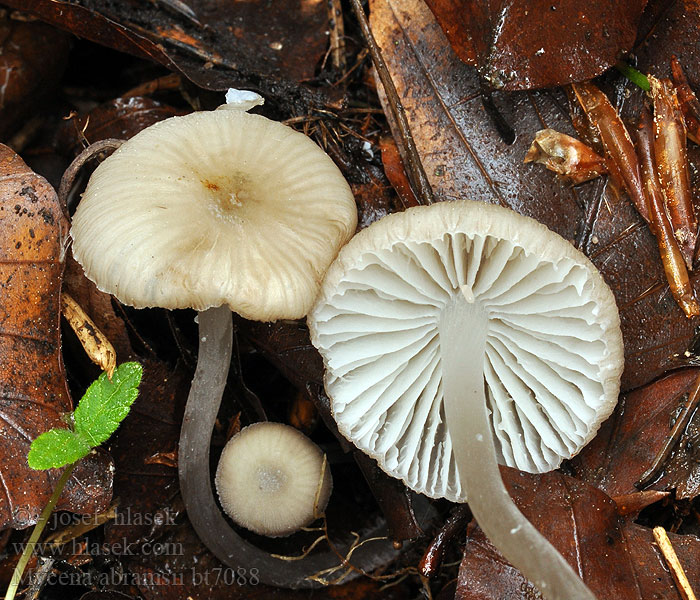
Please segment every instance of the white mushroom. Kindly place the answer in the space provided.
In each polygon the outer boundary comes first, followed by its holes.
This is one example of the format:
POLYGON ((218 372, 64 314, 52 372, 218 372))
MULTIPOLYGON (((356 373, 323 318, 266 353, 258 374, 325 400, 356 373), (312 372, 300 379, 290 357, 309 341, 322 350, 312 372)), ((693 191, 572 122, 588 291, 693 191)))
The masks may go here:
POLYGON ((168 119, 146 128, 125 143, 95 170, 72 220, 73 254, 98 288, 137 308, 150 307, 203 309, 226 305, 243 317, 263 321, 303 317, 311 307, 324 272, 340 247, 354 233, 357 221, 356 207, 349 186, 331 159, 309 138, 280 123, 236 108, 224 110, 197 112, 168 119))
MULTIPOLYGON (((313 302, 326 269, 343 243, 354 233, 357 221, 356 208, 349 186, 330 158, 306 136, 268 118, 244 112, 263 101, 257 94, 229 92, 226 109, 174 117, 148 127, 122 145, 94 171, 74 216, 72 229, 73 253, 97 288, 114 295, 122 302, 136 307, 191 308, 200 310, 198 363, 184 415, 179 448, 179 473, 181 490, 189 519, 202 540, 223 562, 234 568, 251 561, 258 567, 261 582, 288 587, 313 586, 292 564, 277 559, 239 538, 221 514, 213 497, 209 471, 209 442, 229 370, 232 342, 231 310, 254 320, 296 319, 304 316, 313 302)), ((338 558, 330 552, 309 559, 308 568, 318 571, 333 565, 338 558)))
POLYGON ((403 480, 411 488, 432 497, 468 502, 477 521, 503 554, 539 587, 546 599, 589 599, 594 597, 559 554, 521 514, 505 491, 496 462, 538 473, 554 469, 588 443, 616 404, 623 361, 623 347, 615 299, 592 263, 565 240, 533 220, 497 206, 473 202, 450 202, 415 208, 380 220, 353 238, 329 269, 318 300, 308 318, 313 342, 323 356, 326 369, 325 385, 339 430, 390 474, 403 480))
POLYGON ((216 476, 216 486, 222 506, 226 512, 236 523, 258 534, 273 537, 290 535, 313 521, 324 511, 330 497, 332 486, 330 470, 319 447, 303 434, 291 426, 270 422, 260 422, 244 428, 227 443, 220 458, 216 476))

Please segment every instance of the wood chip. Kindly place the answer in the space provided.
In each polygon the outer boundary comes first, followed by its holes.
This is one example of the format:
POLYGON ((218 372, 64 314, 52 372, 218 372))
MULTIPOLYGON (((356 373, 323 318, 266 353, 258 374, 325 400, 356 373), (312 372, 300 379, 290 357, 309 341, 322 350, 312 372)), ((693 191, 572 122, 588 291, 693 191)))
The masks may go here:
POLYGON ((116 367, 116 351, 111 343, 79 305, 70 295, 63 293, 62 298, 62 313, 78 338, 85 351, 92 361, 105 371, 110 379, 116 367))
POLYGON ((653 532, 654 538, 670 570, 679 591, 684 600, 697 600, 688 580, 683 568, 679 561, 675 551, 667 534, 663 527, 654 527, 653 532))

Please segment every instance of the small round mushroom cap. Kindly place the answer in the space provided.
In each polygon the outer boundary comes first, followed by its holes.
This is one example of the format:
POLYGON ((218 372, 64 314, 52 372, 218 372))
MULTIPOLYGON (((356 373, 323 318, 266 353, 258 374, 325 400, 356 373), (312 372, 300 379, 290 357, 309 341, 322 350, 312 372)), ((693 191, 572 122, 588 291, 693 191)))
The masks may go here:
POLYGON ((313 302, 326 269, 343 243, 354 233, 357 222, 356 206, 348 185, 331 159, 309 138, 280 123, 230 107, 226 110, 199 112, 171 118, 151 126, 131 138, 95 170, 75 214, 72 228, 73 254, 99 289, 116 296, 120 301, 136 307, 191 308, 200 310, 225 304, 245 318, 266 321, 304 316, 313 302))
POLYGON ((326 369, 325 385, 340 432, 377 461, 387 473, 404 481, 411 488, 428 496, 462 502, 468 495, 458 475, 443 407, 442 358, 447 352, 475 353, 472 360, 483 366, 483 381, 474 381, 474 387, 485 385, 499 462, 528 472, 544 472, 555 468, 589 442, 616 404, 623 361, 623 347, 615 299, 593 264, 568 242, 536 221, 506 209, 485 203, 460 201, 419 207, 385 217, 352 238, 329 269, 319 297, 308 318, 313 342, 323 356, 326 369), (457 333, 452 325, 458 312, 469 325, 457 333), (449 348, 446 338, 459 340, 449 348))
POLYGON ((222 453, 216 473, 216 486, 222 506, 227 514, 238 524, 258 534, 273 537, 290 535, 310 523, 325 510, 332 490, 331 472, 326 462, 324 471, 324 456, 319 447, 303 434, 291 426, 270 422, 260 422, 244 428, 227 443, 222 453))

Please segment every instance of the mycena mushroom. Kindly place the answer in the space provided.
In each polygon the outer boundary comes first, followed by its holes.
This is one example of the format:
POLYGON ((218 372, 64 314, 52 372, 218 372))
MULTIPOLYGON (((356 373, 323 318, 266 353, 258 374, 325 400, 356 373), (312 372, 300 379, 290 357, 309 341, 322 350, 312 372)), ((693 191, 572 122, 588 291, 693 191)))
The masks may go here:
MULTIPOLYGON (((235 567, 245 563, 257 562, 262 582, 289 587, 311 586, 296 564, 276 559, 239 537, 219 511, 212 493, 209 464, 209 443, 230 364, 232 341, 232 310, 251 320, 301 319, 312 305, 326 268, 357 227, 356 207, 350 188, 330 158, 307 137, 282 124, 245 111, 263 100, 253 93, 228 93, 228 104, 218 110, 171 118, 149 127, 125 143, 95 170, 74 216, 71 233, 74 256, 97 287, 133 307, 193 308, 198 310, 200 344, 197 367, 186 407, 179 445, 179 471, 181 490, 190 520, 202 540, 223 562, 235 567)), ((309 557, 305 564, 307 575, 338 564, 338 557, 330 551, 309 557)))
POLYGON ((313 343, 321 352, 326 368, 325 385, 340 432, 407 486, 430 497, 468 503, 478 523, 504 556, 538 587, 547 600, 592 600, 594 596, 556 549, 525 519, 508 495, 501 478, 498 463, 533 472, 546 472, 578 452, 594 435, 616 404, 624 354, 618 314, 613 295, 591 262, 564 239, 533 220, 492 204, 460 201, 440 203, 387 216, 356 235, 329 268, 318 299, 308 318, 313 343))
POLYGON ((321 449, 302 433, 293 427, 280 423, 260 422, 247 426, 228 441, 221 455, 216 473, 216 488, 223 508, 236 523, 256 533, 270 537, 287 536, 310 524, 325 510, 332 490, 332 480, 330 470, 321 449))

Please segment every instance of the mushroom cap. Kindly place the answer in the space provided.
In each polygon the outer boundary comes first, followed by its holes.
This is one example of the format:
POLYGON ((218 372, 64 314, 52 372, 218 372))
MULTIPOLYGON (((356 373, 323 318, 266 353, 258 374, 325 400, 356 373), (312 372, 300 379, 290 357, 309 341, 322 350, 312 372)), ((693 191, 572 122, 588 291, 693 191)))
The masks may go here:
POLYGON ((146 128, 121 146, 95 170, 72 221, 73 254, 100 290, 115 295, 121 302, 137 307, 192 308, 200 310, 225 304, 244 317, 263 321, 304 316, 313 302, 326 269, 343 243, 354 233, 358 218, 351 190, 333 161, 309 138, 280 123, 240 110, 230 109, 196 113, 168 119, 146 128))
POLYGON ((223 509, 236 523, 258 534, 273 537, 289 535, 310 523, 325 510, 332 490, 332 481, 329 467, 326 462, 322 483, 323 453, 319 447, 303 434, 291 426, 272 422, 262 422, 245 427, 226 444, 218 465, 215 483, 223 509))
POLYGON ((499 462, 531 473, 552 470, 588 443, 616 405, 624 356, 618 313, 614 297, 593 264, 571 244, 536 221, 500 207, 479 202, 458 201, 415 208, 383 218, 352 238, 329 268, 318 299, 308 318, 312 342, 321 351, 326 369, 325 385, 340 432, 371 457, 389 474, 403 480, 408 487, 432 497, 461 502, 468 496, 459 478, 444 417, 441 354, 447 351, 470 352, 470 332, 465 330, 461 348, 442 348, 439 329, 455 306, 469 307, 477 319, 486 319, 486 352, 474 357, 482 366, 499 462))

